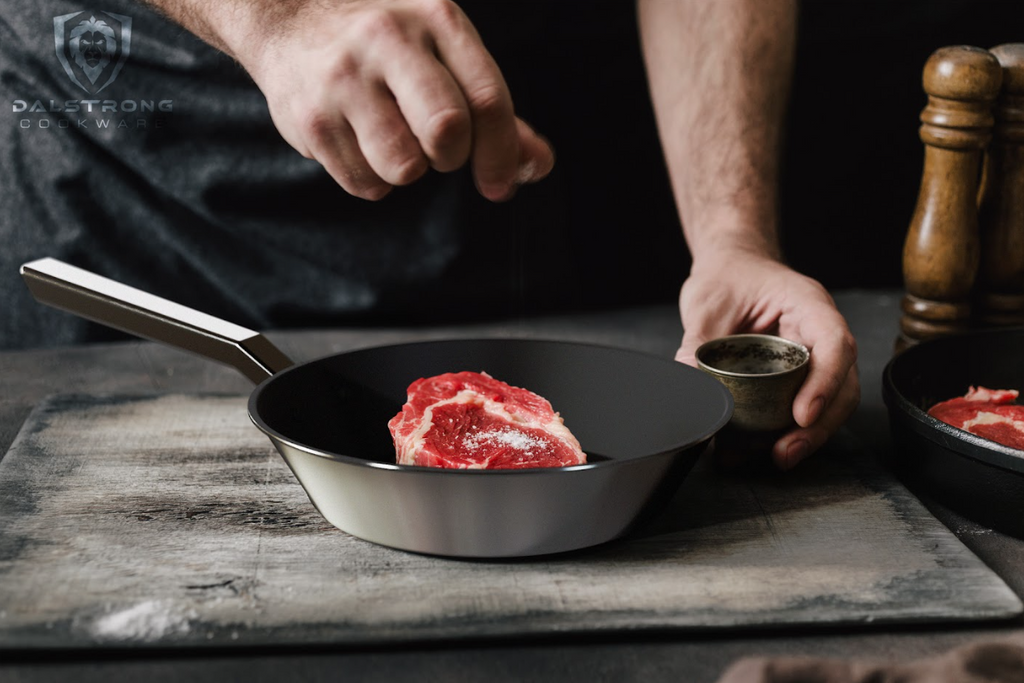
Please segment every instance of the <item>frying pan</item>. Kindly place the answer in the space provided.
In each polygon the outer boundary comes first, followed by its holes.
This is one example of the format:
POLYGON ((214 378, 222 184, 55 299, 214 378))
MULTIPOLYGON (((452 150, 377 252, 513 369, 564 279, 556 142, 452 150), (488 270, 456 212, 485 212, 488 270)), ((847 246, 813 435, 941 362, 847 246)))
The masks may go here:
POLYGON ((990 441, 949 425, 927 415, 926 410, 937 402, 965 394, 971 385, 1003 389, 1024 389, 1024 328, 967 333, 922 342, 899 354, 886 365, 883 378, 883 397, 888 409, 894 444, 892 463, 897 474, 913 489, 983 525, 1024 539, 1024 452, 990 441))
POLYGON ((422 342, 363 349, 295 365, 260 334, 139 291, 53 259, 44 259, 23 265, 20 272, 37 300, 134 334, 189 350, 233 366, 258 385, 247 402, 250 419, 267 435, 325 519, 347 533, 378 544, 421 553, 460 557, 506 557, 550 554, 592 546, 622 536, 656 512, 670 498, 715 433, 729 421, 734 403, 726 388, 708 375, 676 362, 626 350, 555 341, 494 339, 422 342), (503 381, 533 390, 551 401, 590 457, 586 465, 518 470, 453 470, 397 465, 387 422, 405 402, 407 386, 416 378, 465 369, 484 370, 503 381))

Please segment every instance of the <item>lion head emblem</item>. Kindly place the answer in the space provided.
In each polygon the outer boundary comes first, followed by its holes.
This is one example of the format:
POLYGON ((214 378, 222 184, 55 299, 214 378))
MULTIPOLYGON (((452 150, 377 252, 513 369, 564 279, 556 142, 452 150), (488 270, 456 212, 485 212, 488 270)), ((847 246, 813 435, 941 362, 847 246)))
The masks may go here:
POLYGON ((110 53, 114 51, 116 44, 116 37, 112 28, 105 22, 92 16, 81 22, 70 31, 69 50, 75 62, 83 71, 90 82, 94 85, 102 72, 110 62, 110 53))
POLYGON ((112 83, 119 73, 129 55, 131 36, 131 17, 100 11, 85 11, 54 17, 54 34, 57 57, 71 81, 91 94, 97 93, 112 83))

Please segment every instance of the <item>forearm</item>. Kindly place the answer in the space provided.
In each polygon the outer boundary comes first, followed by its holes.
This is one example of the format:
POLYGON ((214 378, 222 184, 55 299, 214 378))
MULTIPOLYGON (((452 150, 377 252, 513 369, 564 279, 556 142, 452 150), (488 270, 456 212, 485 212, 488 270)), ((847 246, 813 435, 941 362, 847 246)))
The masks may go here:
POLYGON ((777 219, 777 189, 779 149, 794 56, 796 24, 796 0, 639 0, 640 28, 652 97, 672 186, 686 238, 695 260, 708 251, 739 248, 778 258, 777 219))
POLYGON ((273 47, 266 37, 287 28, 291 20, 299 11, 305 11, 311 3, 307 0, 173 0, 141 0, 148 5, 177 23, 209 44, 239 61, 243 61, 243 53, 258 51, 257 46, 261 46, 264 50, 273 47))

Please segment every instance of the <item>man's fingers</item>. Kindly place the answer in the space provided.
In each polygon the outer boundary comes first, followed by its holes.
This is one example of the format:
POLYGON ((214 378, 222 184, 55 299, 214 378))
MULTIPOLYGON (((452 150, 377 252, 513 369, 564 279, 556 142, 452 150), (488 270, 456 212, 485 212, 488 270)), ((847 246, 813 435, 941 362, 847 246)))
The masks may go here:
POLYGON ((480 192, 491 201, 503 201, 510 198, 515 191, 519 162, 518 138, 510 99, 506 91, 492 84, 468 92, 467 97, 472 115, 474 145, 472 153, 473 176, 480 192))
POLYGON ((809 335, 802 335, 804 339, 812 340, 810 368, 808 376, 795 399, 793 407, 794 418, 799 426, 806 427, 812 426, 828 408, 845 385, 850 368, 854 366, 857 356, 856 341, 841 320, 834 325, 828 326, 832 316, 826 316, 815 320, 810 324, 823 326, 809 335))
POLYGON ((695 355, 698 348, 706 342, 732 333, 731 329, 713 325, 704 325, 698 326, 691 323, 685 323, 691 327, 685 328, 680 348, 676 351, 675 360, 692 366, 697 367, 695 355))
POLYGON ((345 119, 340 117, 325 118, 312 120, 308 127, 310 140, 308 146, 308 156, 318 161, 341 187, 354 196, 369 200, 379 200, 391 192, 392 186, 375 173, 361 151, 354 131, 345 119))
POLYGON ((496 63, 484 46, 475 30, 464 17, 447 12, 439 12, 434 15, 438 35, 437 48, 440 60, 448 69, 461 89, 471 117, 473 147, 471 154, 474 179, 481 194, 493 201, 502 201, 511 197, 515 189, 520 157, 519 136, 511 95, 496 63))
POLYGON ((700 346, 707 341, 741 331, 740 322, 737 318, 737 312, 741 310, 735 301, 723 296, 720 291, 705 292, 703 287, 696 290, 684 284, 680 294, 680 311, 684 332, 681 345, 675 356, 675 360, 697 367, 695 353, 700 346))
POLYGON ((860 399, 860 387, 856 363, 849 370, 834 399, 818 420, 808 427, 799 427, 780 438, 773 447, 772 456, 773 460, 780 469, 788 470, 820 448, 835 431, 841 426, 857 407, 860 399))
POLYGON ((386 182, 392 185, 407 185, 418 179, 427 171, 429 164, 418 141, 410 129, 391 93, 381 83, 369 86, 357 94, 358 104, 347 106, 344 111, 366 160, 375 173, 386 182))
POLYGON ((435 59, 422 59, 420 46, 402 45, 393 60, 389 61, 385 77, 400 111, 432 167, 441 172, 453 171, 461 167, 468 161, 473 142, 473 131, 469 107, 459 86, 447 68, 435 59))
POLYGON ((683 337, 681 345, 675 355, 675 360, 685 364, 697 367, 695 355, 697 348, 706 341, 705 337, 694 334, 685 333, 683 337))

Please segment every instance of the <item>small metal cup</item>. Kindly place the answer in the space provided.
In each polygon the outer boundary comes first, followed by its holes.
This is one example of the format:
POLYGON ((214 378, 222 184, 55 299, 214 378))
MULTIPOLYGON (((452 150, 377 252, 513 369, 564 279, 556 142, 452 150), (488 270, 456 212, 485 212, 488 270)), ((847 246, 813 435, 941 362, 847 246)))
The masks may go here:
MULTIPOLYGON (((779 435, 795 425, 792 413, 792 404, 809 370, 810 352, 803 345, 777 336, 760 334, 742 334, 723 337, 709 341, 700 346, 695 354, 699 367, 722 382, 734 397, 735 408, 729 427, 732 431, 757 436, 779 435)), ((760 438, 761 442, 773 441, 769 438, 760 438)))

